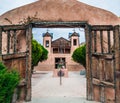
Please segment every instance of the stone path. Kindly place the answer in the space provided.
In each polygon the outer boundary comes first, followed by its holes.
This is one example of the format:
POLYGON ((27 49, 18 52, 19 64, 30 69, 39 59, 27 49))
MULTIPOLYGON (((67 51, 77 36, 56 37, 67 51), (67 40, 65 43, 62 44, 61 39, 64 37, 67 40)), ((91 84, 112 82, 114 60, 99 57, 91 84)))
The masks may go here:
POLYGON ((60 85, 60 78, 58 77, 52 77, 52 72, 48 72, 47 70, 47 72, 43 71, 44 72, 37 72, 33 74, 32 79, 32 101, 27 103, 96 103, 98 102, 94 102, 86 101, 86 80, 85 76, 83 76, 79 75, 79 72, 69 72, 69 77, 67 78, 62 77, 62 85, 60 85))

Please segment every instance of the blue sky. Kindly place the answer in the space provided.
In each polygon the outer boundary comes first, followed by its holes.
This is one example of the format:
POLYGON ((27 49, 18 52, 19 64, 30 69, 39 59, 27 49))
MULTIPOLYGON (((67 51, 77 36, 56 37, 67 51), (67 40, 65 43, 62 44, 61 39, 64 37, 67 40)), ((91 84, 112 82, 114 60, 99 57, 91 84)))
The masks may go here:
POLYGON ((32 37, 42 44, 43 42, 43 37, 42 36, 44 32, 45 34, 48 30, 49 33, 53 33, 53 40, 60 38, 58 37, 63 37, 69 40, 68 35, 69 37, 69 33, 73 33, 74 31, 78 33, 79 33, 80 37, 79 36, 80 43, 85 42, 85 38, 84 29, 80 28, 71 28, 73 29, 69 28, 47 28, 49 29, 45 28, 38 28, 40 29, 33 28, 33 34, 35 35, 32 37))
MULTIPOLYGON (((105 9, 114 13, 115 15, 120 16, 120 0, 77 0, 93 6, 105 9)), ((38 0, 0 0, 0 15, 1 15, 6 12, 17 7, 31 3, 36 1, 38 0)), ((68 39, 68 34, 73 32, 74 27, 73 29, 56 29, 58 28, 50 29, 49 27, 49 32, 52 33, 53 33, 53 38, 56 39, 62 36, 63 37, 67 39, 68 39)), ((42 33, 44 33, 48 30, 46 29, 33 29, 34 37, 36 39, 42 43, 42 33)), ((81 28, 76 28, 75 31, 80 34, 80 42, 84 42, 85 41, 84 34, 84 30, 79 29, 81 28)))

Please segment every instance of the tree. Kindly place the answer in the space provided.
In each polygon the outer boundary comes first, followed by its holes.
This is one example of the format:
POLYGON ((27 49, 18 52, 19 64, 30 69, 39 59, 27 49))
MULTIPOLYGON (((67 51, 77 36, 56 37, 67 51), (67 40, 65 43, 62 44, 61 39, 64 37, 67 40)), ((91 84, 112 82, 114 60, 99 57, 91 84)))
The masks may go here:
POLYGON ((35 40, 33 38, 32 43, 32 67, 36 66, 38 63, 42 55, 42 48, 40 44, 35 40))
POLYGON ((83 45, 81 46, 74 51, 72 55, 72 59, 76 62, 82 64, 86 69, 86 45, 83 45))
POLYGON ((47 60, 48 56, 48 52, 41 44, 42 50, 42 54, 40 59, 38 60, 41 62, 45 60, 47 60))
POLYGON ((48 51, 40 44, 36 41, 37 40, 32 39, 32 70, 33 70, 35 65, 36 67, 40 61, 41 62, 47 59, 48 57, 48 51))

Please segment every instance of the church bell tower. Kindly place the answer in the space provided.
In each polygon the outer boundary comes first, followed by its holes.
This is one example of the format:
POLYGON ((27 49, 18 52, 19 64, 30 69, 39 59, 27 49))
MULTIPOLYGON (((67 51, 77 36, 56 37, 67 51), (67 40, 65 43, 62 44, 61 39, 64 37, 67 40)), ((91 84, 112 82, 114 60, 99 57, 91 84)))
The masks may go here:
POLYGON ((51 48, 52 36, 49 32, 45 32, 47 33, 43 34, 43 46, 47 49, 49 53, 51 52, 51 48))
POLYGON ((75 49, 79 47, 79 34, 75 32, 73 33, 71 34, 73 35, 70 35, 71 48, 71 53, 73 53, 75 49))

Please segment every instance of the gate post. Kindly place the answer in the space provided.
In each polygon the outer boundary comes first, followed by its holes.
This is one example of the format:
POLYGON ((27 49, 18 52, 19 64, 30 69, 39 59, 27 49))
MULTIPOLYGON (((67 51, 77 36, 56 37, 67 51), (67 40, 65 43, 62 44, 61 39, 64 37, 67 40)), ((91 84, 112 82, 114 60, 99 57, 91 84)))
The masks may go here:
POLYGON ((91 42, 91 38, 90 40, 91 36, 91 31, 90 33, 91 29, 90 31, 91 27, 90 25, 86 25, 85 30, 86 46, 86 74, 87 84, 87 88, 86 86, 87 90, 87 100, 91 100, 89 101, 93 100, 93 94, 92 83, 92 79, 91 66, 91 46, 92 48, 91 44, 92 46, 91 42))
POLYGON ((115 77, 115 100, 116 102, 114 103, 120 103, 120 26, 115 26, 114 31, 115 41, 114 39, 115 43, 115 70, 116 68, 115 77))
POLYGON ((26 99, 25 97, 26 101, 31 101, 31 58, 32 52, 31 54, 32 47, 31 47, 32 33, 32 24, 29 24, 26 31, 26 46, 27 44, 26 51, 26 56, 27 54, 26 63, 26 84, 27 82, 26 87, 26 99))
POLYGON ((2 61, 2 55, 1 57, 2 53, 2 28, 0 26, 0 61, 2 61))

